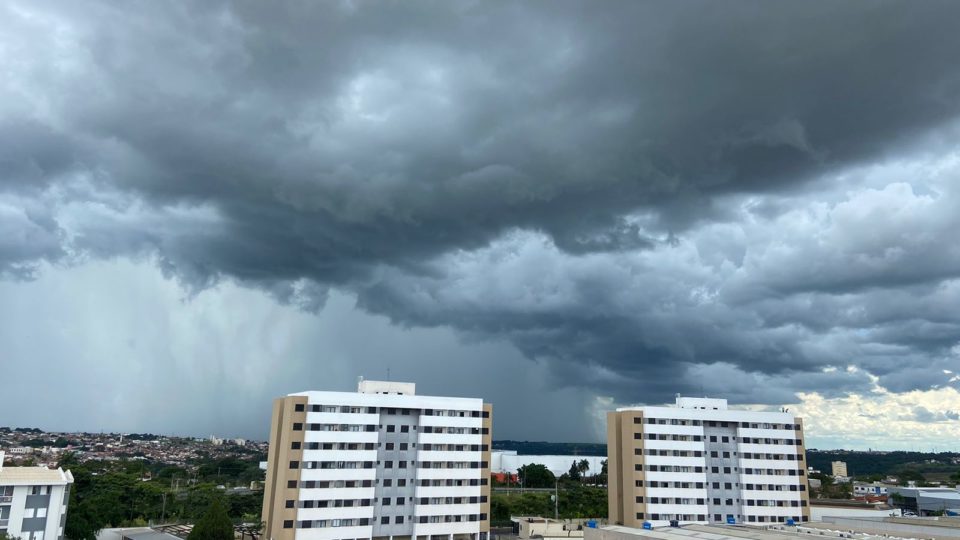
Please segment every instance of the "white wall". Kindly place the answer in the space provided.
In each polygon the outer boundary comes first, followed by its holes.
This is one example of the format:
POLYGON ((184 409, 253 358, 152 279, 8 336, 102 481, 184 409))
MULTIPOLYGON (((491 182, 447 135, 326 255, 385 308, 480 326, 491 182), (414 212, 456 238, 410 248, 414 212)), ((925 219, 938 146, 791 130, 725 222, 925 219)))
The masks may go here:
POLYGON ((810 505, 811 521, 817 522, 822 521, 824 517, 879 517, 900 516, 902 512, 898 509, 879 510, 873 509, 820 506, 819 506, 810 505))

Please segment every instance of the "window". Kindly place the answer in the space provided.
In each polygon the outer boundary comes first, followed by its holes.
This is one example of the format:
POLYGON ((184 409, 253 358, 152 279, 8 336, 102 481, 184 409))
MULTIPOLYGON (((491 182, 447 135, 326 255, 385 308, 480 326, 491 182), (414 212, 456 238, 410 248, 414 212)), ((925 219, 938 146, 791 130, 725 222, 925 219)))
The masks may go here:
POLYGON ((390 497, 384 497, 382 501, 382 505, 384 506, 388 506, 392 504, 391 503, 392 501, 390 497))
POLYGON ((402 425, 401 428, 401 432, 404 433, 408 433, 409 431, 409 427, 411 426, 406 425, 402 425))
POLYGON ((294 508, 295 506, 295 501, 293 500, 286 500, 285 503, 285 507, 288 508, 294 508))
POLYGON ((395 425, 387 425, 386 427, 386 431, 389 432, 395 432, 395 425))
POLYGON ((295 460, 294 461, 290 461, 289 466, 290 469, 295 469, 299 468, 299 462, 295 460))
POLYGON ((297 486, 297 481, 295 480, 289 480, 287 483, 287 488, 296 488, 297 486))
POLYGON ((301 449, 301 442, 297 441, 291 443, 291 448, 292 450, 296 450, 301 449))
POLYGON ((383 525, 389 524, 389 518, 388 516, 385 516, 381 517, 381 524, 385 524, 383 525))
POLYGON ((305 405, 301 403, 296 403, 294 409, 297 412, 304 412, 305 410, 305 405))
POLYGON ((384 467, 390 469, 388 468, 393 468, 393 461, 385 461, 384 463, 384 467))
POLYGON ((288 529, 293 528, 293 520, 284 520, 283 523, 283 528, 288 529))
POLYGON ((709 442, 717 442, 717 437, 715 436, 710 436, 709 438, 709 442))
POLYGON ((729 441, 729 437, 727 436, 722 436, 721 441, 724 443, 728 443, 729 441))
POLYGON ((730 458, 730 452, 726 451, 722 452, 723 458, 730 458))
POLYGON ((406 450, 408 450, 408 443, 400 443, 399 448, 401 451, 406 450))
POLYGON ((393 521, 397 524, 401 524, 404 523, 404 516, 395 516, 395 521, 393 521))
POLYGON ((303 423, 293 423, 293 431, 302 431, 303 429, 303 423))
POLYGON ((402 487, 406 486, 406 479, 398 479, 397 483, 398 487, 402 487))

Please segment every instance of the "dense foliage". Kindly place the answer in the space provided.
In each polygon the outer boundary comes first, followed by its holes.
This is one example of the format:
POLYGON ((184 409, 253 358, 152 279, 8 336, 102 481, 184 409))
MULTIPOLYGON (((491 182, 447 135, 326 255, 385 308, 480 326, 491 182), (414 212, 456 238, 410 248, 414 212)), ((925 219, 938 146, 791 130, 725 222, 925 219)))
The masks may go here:
POLYGON ((215 497, 211 502, 203 516, 196 522, 187 539, 188 540, 234 540, 234 531, 233 524, 219 497, 215 497))
MULTIPOLYGON (((518 493, 493 493, 491 500, 491 519, 494 526, 509 525, 511 516, 554 516, 553 492, 532 492, 518 493)), ((560 518, 606 518, 608 510, 607 503, 607 493, 605 488, 582 486, 568 483, 560 485, 558 505, 560 518)))
POLYGON ((97 532, 102 528, 126 526, 142 526, 149 522, 197 522, 214 501, 221 500, 228 518, 233 521, 259 522, 262 500, 262 492, 246 492, 234 493, 218 487, 218 483, 238 483, 243 485, 249 475, 249 463, 230 472, 207 463, 202 465, 192 473, 182 468, 154 466, 137 461, 99 462, 78 463, 68 454, 59 465, 72 471, 75 482, 71 490, 65 535, 72 540, 94 540, 97 532), (145 481, 146 473, 159 468, 152 480, 145 481), (201 474, 200 469, 209 471, 209 475, 201 474))
POLYGON ((555 485, 555 475, 545 466, 541 464, 529 464, 518 469, 518 479, 521 483, 523 487, 530 488, 553 488, 555 485))

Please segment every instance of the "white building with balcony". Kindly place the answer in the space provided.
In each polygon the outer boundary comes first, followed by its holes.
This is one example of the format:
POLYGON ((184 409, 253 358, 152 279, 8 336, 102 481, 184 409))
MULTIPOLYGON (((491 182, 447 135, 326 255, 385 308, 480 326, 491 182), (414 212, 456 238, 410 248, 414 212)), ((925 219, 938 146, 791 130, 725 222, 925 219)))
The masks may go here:
POLYGON ((675 406, 651 406, 624 408, 608 413, 608 468, 609 520, 614 523, 638 528, 648 521, 652 526, 662 526, 674 521, 681 523, 735 523, 758 524, 808 521, 810 515, 802 425, 802 421, 786 411, 772 412, 730 409, 724 399, 678 397, 675 406))
POLYGON ((74 480, 71 471, 53 470, 42 467, 3 467, 4 452, 0 452, 0 532, 24 540, 63 540, 70 487, 74 480))
POLYGON ((310 391, 289 395, 274 402, 263 510, 265 540, 407 539, 418 540, 486 540, 489 534, 490 482, 491 407, 479 399, 416 395, 414 384, 361 380, 357 392, 310 391))

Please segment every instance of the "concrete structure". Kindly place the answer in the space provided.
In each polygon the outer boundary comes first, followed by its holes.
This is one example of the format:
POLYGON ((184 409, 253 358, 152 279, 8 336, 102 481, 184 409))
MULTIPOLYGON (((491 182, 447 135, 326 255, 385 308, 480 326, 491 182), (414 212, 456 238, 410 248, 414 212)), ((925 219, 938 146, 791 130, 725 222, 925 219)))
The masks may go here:
POLYGON ((102 529, 96 536, 96 540, 182 540, 171 534, 159 531, 146 527, 135 527, 133 528, 116 528, 102 529))
POLYGON ((810 525, 835 530, 843 530, 865 535, 919 539, 924 540, 949 540, 960 539, 960 520, 953 518, 939 518, 897 517, 878 518, 838 517, 825 517, 823 523, 810 525))
POLYGON ((831 475, 835 477, 848 477, 847 466, 846 462, 840 461, 832 461, 831 464, 831 475))
POLYGON ((870 518, 898 517, 902 515, 901 510, 882 503, 869 503, 861 501, 813 499, 810 503, 810 518, 812 522, 821 522, 828 518, 837 517, 870 518))
POLYGON ((427 540, 486 540, 489 534, 490 450, 492 427, 492 407, 479 399, 418 396, 412 383, 361 381, 356 392, 301 392, 274 401, 263 508, 264 540, 392 539, 427 540))
POLYGON ((954 488, 908 487, 888 486, 889 504, 907 511, 912 511, 921 516, 926 516, 941 512, 952 515, 960 515, 960 491, 954 488))
POLYGON ((70 485, 74 481, 71 472, 60 469, 53 470, 42 467, 3 467, 4 454, 0 451, 0 532, 24 540, 63 540, 63 535, 69 496, 70 485))
MULTIPOLYGON (((789 540, 805 536, 811 536, 819 538, 867 540, 876 540, 875 535, 861 533, 851 529, 838 530, 838 527, 815 523, 796 526, 781 524, 771 524, 764 527, 736 525, 689 525, 681 527, 664 527, 652 529, 639 529, 620 526, 613 526, 584 529, 584 540, 789 540)), ((890 538, 904 538, 895 536, 890 538)))
POLYGON ((871 496, 888 495, 888 485, 875 482, 874 483, 854 482, 854 496, 871 496))
POLYGON ((589 464, 588 475, 598 474, 602 468, 602 462, 608 458, 604 456, 547 455, 518 455, 516 451, 493 450, 491 454, 491 471, 495 473, 516 474, 520 467, 530 464, 541 464, 547 467, 555 476, 559 476, 569 471, 572 463, 587 460, 589 464))
POLYGON ((645 521, 660 527, 675 519, 681 523, 739 523, 758 524, 810 520, 802 421, 788 412, 766 412, 728 409, 726 400, 678 397, 675 406, 651 406, 619 409, 608 414, 608 481, 610 522, 639 528, 645 521))
POLYGON ((584 519, 570 520, 561 520, 539 517, 525 517, 512 517, 511 520, 514 524, 514 532, 520 540, 528 540, 532 538, 540 538, 544 540, 574 538, 583 538, 587 521, 597 521, 584 519))

